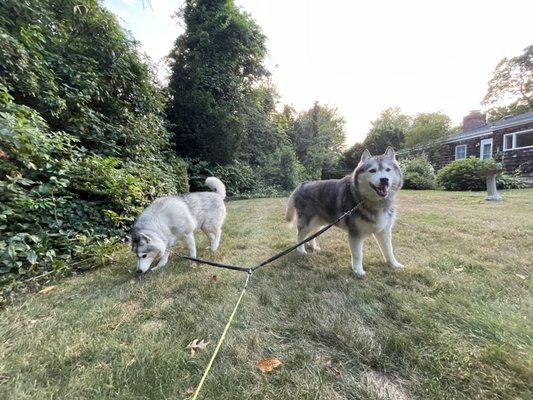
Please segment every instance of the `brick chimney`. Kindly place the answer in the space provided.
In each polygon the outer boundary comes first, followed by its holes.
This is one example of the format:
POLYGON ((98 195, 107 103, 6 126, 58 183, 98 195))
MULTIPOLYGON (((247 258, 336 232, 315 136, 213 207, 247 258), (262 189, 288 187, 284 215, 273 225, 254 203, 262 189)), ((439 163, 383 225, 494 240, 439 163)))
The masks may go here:
POLYGON ((463 131, 465 132, 473 130, 482 126, 486 125, 486 114, 482 113, 478 110, 472 110, 468 115, 463 118, 463 131))

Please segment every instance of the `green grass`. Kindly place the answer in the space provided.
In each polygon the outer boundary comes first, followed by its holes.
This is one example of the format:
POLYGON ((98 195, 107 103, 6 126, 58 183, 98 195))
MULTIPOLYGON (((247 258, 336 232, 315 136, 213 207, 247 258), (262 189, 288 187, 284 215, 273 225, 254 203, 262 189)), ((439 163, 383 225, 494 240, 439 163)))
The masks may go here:
MULTIPOLYGON (((386 269, 374 240, 365 243, 365 280, 357 280, 352 273, 345 234, 339 230, 328 231, 319 241, 323 252, 302 258, 293 253, 256 273, 200 397, 206 399, 532 399, 533 379, 531 268, 533 264, 533 190, 503 192, 505 201, 499 204, 484 204, 483 193, 402 192, 394 238, 397 259, 408 267, 398 274, 386 269), (254 364, 264 357, 277 357, 283 364, 271 373, 261 373, 254 364)), ((111 267, 63 280, 51 293, 26 295, 0 313, 0 399, 80 398, 87 399, 185 399, 188 386, 196 386, 243 284, 244 274, 204 266, 193 269, 187 263, 174 258, 167 269, 138 278, 134 272, 134 261, 126 247, 116 254, 111 267), (212 340, 207 349, 191 357, 185 347, 194 339, 212 340)), ((249 266, 293 244, 296 233, 283 221, 285 199, 261 199, 228 202, 228 216, 219 253, 209 254, 205 238, 199 236, 199 256, 249 266)))

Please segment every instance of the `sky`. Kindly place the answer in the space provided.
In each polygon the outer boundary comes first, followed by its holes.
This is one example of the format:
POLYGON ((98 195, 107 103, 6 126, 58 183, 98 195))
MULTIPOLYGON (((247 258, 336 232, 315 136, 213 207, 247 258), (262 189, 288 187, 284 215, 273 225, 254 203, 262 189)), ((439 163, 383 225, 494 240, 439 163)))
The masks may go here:
MULTIPOLYGON (((481 103, 495 67, 502 58, 521 54, 524 48, 533 43, 533 0, 473 0, 411 1, 375 0, 371 1, 341 0, 235 0, 238 7, 252 16, 261 27, 267 38, 268 56, 266 62, 281 98, 281 104, 291 104, 298 110, 308 109, 316 101, 336 108, 346 121, 347 145, 362 141, 376 118, 386 107, 399 106, 403 112, 412 115, 422 112, 440 111, 450 116, 456 126, 470 110, 487 109, 481 103)), ((159 79, 164 82, 167 71, 164 60, 176 38, 185 29, 174 15, 182 4, 183 0, 103 0, 104 5, 118 16, 120 23, 141 43, 141 48, 157 66, 159 79)))

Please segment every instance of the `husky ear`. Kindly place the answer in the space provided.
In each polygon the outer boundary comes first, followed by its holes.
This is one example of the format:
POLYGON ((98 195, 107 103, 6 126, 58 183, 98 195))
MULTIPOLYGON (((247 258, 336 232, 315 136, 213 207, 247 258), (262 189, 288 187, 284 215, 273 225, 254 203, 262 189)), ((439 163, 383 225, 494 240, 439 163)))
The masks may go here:
POLYGON ((388 146, 384 154, 384 156, 391 159, 395 159, 396 154, 393 148, 394 147, 388 146))
POLYGON ((141 239, 147 242, 148 244, 151 240, 151 238, 147 235, 143 233, 140 233, 140 239, 141 239))
POLYGON ((368 149, 365 149, 361 156, 360 163, 360 164, 365 162, 365 161, 371 157, 371 154, 368 149))

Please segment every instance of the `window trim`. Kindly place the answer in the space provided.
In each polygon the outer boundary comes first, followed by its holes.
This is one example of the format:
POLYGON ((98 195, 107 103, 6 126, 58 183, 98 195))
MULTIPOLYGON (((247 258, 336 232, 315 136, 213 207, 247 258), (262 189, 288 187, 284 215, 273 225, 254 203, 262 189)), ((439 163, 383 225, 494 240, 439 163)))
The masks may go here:
POLYGON ((462 144, 460 145, 456 145, 455 148, 455 160, 459 160, 466 159, 467 157, 467 146, 466 144, 462 144), (458 148, 461 148, 459 147, 464 147, 465 151, 465 154, 464 158, 458 158, 458 148))
POLYGON ((519 131, 506 134, 503 135, 503 151, 507 151, 518 150, 522 149, 533 148, 533 145, 529 146, 520 147, 516 147, 516 135, 525 133, 529 132, 533 132, 533 129, 527 129, 525 130, 519 131), (506 144, 506 137, 512 135, 512 147, 507 149, 506 144))
POLYGON ((483 147, 485 144, 490 143, 491 147, 490 148, 490 156, 488 157, 489 159, 493 158, 493 138, 488 138, 486 139, 482 139, 480 142, 480 157, 478 157, 482 160, 484 159, 483 156, 484 156, 483 147))

